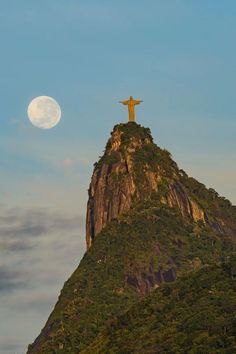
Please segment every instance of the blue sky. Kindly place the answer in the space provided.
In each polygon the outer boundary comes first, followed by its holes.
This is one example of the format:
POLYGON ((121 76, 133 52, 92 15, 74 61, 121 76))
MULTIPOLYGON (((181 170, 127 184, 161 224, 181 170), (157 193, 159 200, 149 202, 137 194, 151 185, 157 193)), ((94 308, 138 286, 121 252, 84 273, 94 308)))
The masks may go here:
POLYGON ((235 161, 236 137, 236 3, 232 0, 225 2, 218 0, 141 0, 131 1, 59 0, 55 1, 15 0, 0 0, 0 94, 2 98, 0 108, 0 179, 0 230, 1 274, 0 299, 4 306, 1 311, 0 338, 0 350, 2 354, 24 353, 27 344, 33 341, 43 325, 56 300, 63 283, 77 265, 85 250, 84 222, 88 188, 93 164, 102 153, 110 132, 115 124, 127 121, 127 111, 117 102, 132 96, 145 101, 137 109, 137 122, 150 128, 157 144, 168 149, 181 168, 236 204, 236 166, 235 161), (58 126, 47 131, 34 128, 27 118, 26 111, 30 100, 39 95, 53 96, 59 103, 62 110, 62 120, 58 126), (27 324, 22 327, 22 318, 27 324))

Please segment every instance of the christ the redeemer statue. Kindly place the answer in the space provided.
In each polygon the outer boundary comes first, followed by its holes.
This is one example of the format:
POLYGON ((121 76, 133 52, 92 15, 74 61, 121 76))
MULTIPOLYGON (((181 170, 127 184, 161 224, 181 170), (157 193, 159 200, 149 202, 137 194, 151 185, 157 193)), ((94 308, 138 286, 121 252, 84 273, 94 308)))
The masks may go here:
POLYGON ((121 101, 118 103, 121 103, 125 105, 128 105, 129 119, 130 122, 134 122, 135 120, 135 105, 137 105, 141 103, 142 102, 144 101, 140 100, 134 100, 132 96, 130 96, 130 99, 125 101, 121 101))

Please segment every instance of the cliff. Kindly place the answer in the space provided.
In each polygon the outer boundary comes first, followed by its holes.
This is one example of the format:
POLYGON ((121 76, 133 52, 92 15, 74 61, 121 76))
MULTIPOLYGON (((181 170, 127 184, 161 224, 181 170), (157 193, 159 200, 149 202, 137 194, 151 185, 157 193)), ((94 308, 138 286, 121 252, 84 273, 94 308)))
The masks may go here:
MULTIPOLYGON (((95 165, 89 191, 86 228, 86 237, 88 249, 78 267, 65 284, 61 292, 57 303, 40 334, 28 350, 29 354, 40 354, 63 353, 71 354, 86 353, 108 353, 110 349, 108 343, 115 340, 111 353, 124 353, 123 349, 119 352, 119 345, 127 345, 117 339, 117 333, 121 333, 120 322, 124 318, 125 331, 128 325, 126 317, 133 311, 138 317, 130 321, 131 331, 137 331, 140 319, 138 315, 140 300, 149 317, 149 303, 153 300, 152 309, 158 309, 157 323, 160 314, 163 318, 158 338, 168 337, 164 329, 165 318, 170 327, 176 312, 167 304, 161 315, 162 294, 169 294, 169 286, 177 296, 182 296, 191 307, 193 294, 200 295, 201 289, 197 283, 207 269, 210 278, 214 277, 212 272, 224 262, 236 251, 236 210, 229 201, 217 194, 213 189, 209 189, 182 171, 172 159, 170 153, 154 144, 150 130, 133 123, 115 125, 102 157, 95 165), (196 279, 196 286, 188 289, 181 295, 181 278, 189 277, 183 285, 188 284, 190 279, 196 279)), ((154 352, 152 345, 146 342, 142 353, 161 352, 161 344, 154 352)), ((135 347, 136 338, 132 337, 134 347, 126 351, 132 353, 140 353, 139 346, 135 347)), ((141 338, 147 337, 151 327, 147 324, 141 338)), ((175 329, 182 340, 180 327, 185 323, 184 319, 175 329)), ((203 330, 210 331, 207 316, 203 330)), ((217 341, 220 341, 222 328, 219 326, 217 341)), ((218 270, 223 282, 224 271, 218 270)), ((180 313, 182 304, 180 302, 176 313, 180 313)), ((196 308, 191 316, 198 315, 196 308)), ((230 321, 227 313, 224 318, 230 321)), ((192 328, 190 322, 188 330, 192 328)))
MULTIPOLYGON (((116 125, 106 146, 104 154, 95 166, 89 189, 89 197, 87 207, 86 230, 86 236, 87 248, 90 248, 95 238, 104 227, 110 221, 131 208, 133 202, 138 201, 144 201, 149 199, 153 193, 158 193, 161 198, 161 202, 171 207, 178 207, 183 216, 187 216, 194 221, 201 221, 222 233, 227 232, 231 234, 236 234, 235 226, 230 223, 226 224, 223 213, 219 213, 218 217, 211 217, 214 215, 208 215, 208 205, 203 201, 196 200, 195 196, 193 195, 194 191, 188 190, 189 180, 185 172, 179 169, 175 162, 171 158, 169 152, 158 147, 154 143, 149 129, 140 126, 133 122, 116 125)), ((205 186, 199 184, 196 189, 200 189, 205 186)), ((212 196, 216 197, 216 192, 212 190, 212 196)), ((208 189, 204 188, 207 194, 208 189)))

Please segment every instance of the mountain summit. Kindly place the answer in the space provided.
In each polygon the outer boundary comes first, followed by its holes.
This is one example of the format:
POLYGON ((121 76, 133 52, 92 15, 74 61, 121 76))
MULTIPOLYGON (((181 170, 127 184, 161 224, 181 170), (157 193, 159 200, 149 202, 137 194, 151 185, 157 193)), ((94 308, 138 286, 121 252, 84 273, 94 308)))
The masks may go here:
POLYGON ((104 154, 95 166, 89 190, 89 197, 87 209, 86 236, 87 244, 87 249, 91 246, 96 236, 107 223, 129 209, 135 201, 144 201, 150 199, 152 195, 156 193, 162 203, 172 207, 177 207, 183 216, 187 216, 194 221, 200 221, 221 233, 228 232, 231 234, 236 234, 235 225, 225 220, 225 216, 219 204, 231 205, 229 202, 225 202, 224 198, 220 201, 216 192, 212 190, 208 191, 205 187, 193 179, 189 179, 185 172, 179 169, 177 165, 172 159, 170 153, 166 150, 161 149, 153 143, 153 140, 149 129, 141 126, 133 122, 128 123, 116 125, 106 146, 104 154), (212 200, 218 203, 218 212, 211 213, 209 209, 212 200))
POLYGON ((214 353, 223 353, 222 348, 233 348, 236 344, 232 338, 233 314, 236 309, 233 294, 235 290, 235 263, 231 258, 235 251, 236 225, 236 210, 227 199, 221 197, 212 189, 208 189, 180 169, 172 159, 170 153, 154 144, 150 130, 132 122, 115 126, 107 143, 103 156, 95 164, 90 186, 87 209, 86 230, 87 251, 76 270, 65 284, 54 309, 41 333, 33 344, 29 346, 28 353, 50 354, 55 353, 82 354, 95 353, 206 353, 207 343, 214 342, 214 353), (217 314, 209 325, 207 318, 202 319, 185 326, 188 310, 187 306, 195 306, 191 313, 191 317, 197 315, 198 310, 194 297, 198 295, 204 297, 204 308, 211 307, 217 314), (230 293, 227 299, 230 310, 224 308, 224 302, 220 301, 220 289, 230 293), (209 291, 210 297, 206 295, 205 287, 209 291), (203 284, 205 272, 208 276, 203 284))

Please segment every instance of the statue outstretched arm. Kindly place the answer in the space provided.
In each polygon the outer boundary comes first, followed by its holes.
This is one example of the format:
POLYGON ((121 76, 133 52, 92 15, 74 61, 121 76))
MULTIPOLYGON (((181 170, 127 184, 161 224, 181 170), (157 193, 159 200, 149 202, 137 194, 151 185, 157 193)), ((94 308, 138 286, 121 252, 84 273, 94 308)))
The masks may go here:
POLYGON ((135 102, 135 104, 139 104, 143 102, 143 100, 135 100, 134 104, 135 102))
POLYGON ((121 103, 125 105, 128 105, 129 103, 129 101, 127 100, 125 101, 119 101, 119 103, 121 103))

